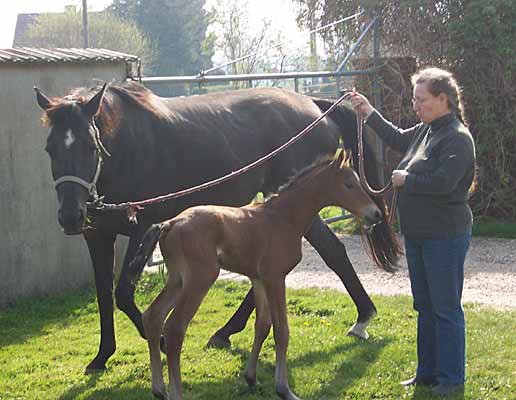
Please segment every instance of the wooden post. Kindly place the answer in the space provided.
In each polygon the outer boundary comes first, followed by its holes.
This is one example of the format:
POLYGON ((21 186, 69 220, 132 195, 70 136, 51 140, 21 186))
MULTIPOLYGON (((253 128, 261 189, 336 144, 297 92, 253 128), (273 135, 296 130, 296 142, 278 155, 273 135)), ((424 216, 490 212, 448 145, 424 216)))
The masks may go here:
POLYGON ((89 47, 88 30, 88 17, 87 4, 87 0, 82 0, 83 28, 83 45, 84 49, 89 47))

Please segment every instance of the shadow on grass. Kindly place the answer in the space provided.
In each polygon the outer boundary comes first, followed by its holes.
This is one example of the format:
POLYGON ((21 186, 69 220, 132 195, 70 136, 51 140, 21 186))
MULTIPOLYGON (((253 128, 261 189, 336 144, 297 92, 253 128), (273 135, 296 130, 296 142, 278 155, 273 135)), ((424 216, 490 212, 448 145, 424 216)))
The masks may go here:
POLYGON ((0 347, 24 342, 28 339, 45 334, 44 327, 57 324, 66 325, 72 320, 79 316, 93 313, 97 314, 97 308, 95 292, 90 288, 83 288, 72 292, 68 292, 60 294, 40 296, 21 300, 12 305, 0 308, 0 325, 2 328, 2 335, 0 335, 0 347), (88 306, 93 302, 93 306, 88 306))
MULTIPOLYGON (((364 375, 369 365, 375 362, 384 347, 390 343, 391 339, 383 339, 373 342, 352 341, 319 351, 314 350, 297 357, 289 358, 289 376, 295 369, 312 367, 314 363, 326 365, 334 364, 333 360, 336 355, 345 354, 350 355, 336 368, 333 379, 321 385, 319 390, 303 397, 315 399, 332 398, 338 393, 342 393, 364 375)), ((186 399, 243 399, 247 400, 270 399, 278 398, 275 391, 274 376, 275 363, 268 361, 259 361, 257 374, 258 384, 255 388, 248 388, 243 377, 243 371, 247 362, 250 352, 239 348, 232 348, 226 351, 239 358, 235 361, 239 366, 239 373, 214 380, 208 377, 200 383, 193 383, 187 377, 183 377, 183 390, 186 399)), ((137 376, 131 374, 113 383, 113 387, 95 390, 96 382, 103 375, 97 374, 89 376, 86 381, 69 388, 67 392, 60 396, 58 400, 70 400, 78 398, 93 400, 138 399, 153 399, 151 391, 150 371, 145 384, 141 387, 141 370, 137 376)), ((295 381, 291 375, 289 379, 293 390, 297 393, 295 381)), ((166 367, 164 362, 165 376, 167 378, 166 367)))
MULTIPOLYGON (((413 400, 421 400, 436 399, 443 398, 432 394, 431 388, 425 387, 420 387, 416 386, 414 390, 413 394, 411 398, 413 400)), ((447 396, 446 397, 447 400, 464 400, 465 394, 463 390, 454 393, 447 396)))

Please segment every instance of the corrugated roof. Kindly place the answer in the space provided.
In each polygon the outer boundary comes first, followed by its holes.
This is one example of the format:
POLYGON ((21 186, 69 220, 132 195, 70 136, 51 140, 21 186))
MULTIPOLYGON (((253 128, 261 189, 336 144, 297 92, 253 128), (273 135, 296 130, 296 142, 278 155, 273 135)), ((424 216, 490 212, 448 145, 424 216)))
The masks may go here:
POLYGON ((138 61, 138 57, 136 56, 105 49, 93 48, 81 49, 83 48, 56 48, 50 49, 21 47, 21 48, 0 49, 0 64, 5 63, 78 63, 105 62, 114 62, 127 61, 134 62, 138 61))

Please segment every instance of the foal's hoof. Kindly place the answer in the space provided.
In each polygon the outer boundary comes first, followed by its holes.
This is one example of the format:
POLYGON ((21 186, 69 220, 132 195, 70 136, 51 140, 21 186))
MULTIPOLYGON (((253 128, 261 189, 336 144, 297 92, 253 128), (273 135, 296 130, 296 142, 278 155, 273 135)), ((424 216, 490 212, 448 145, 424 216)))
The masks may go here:
POLYGON ((347 335, 347 336, 351 336, 366 340, 370 337, 366 330, 367 325, 368 324, 364 323, 357 322, 348 330, 347 335))
POLYGON ((302 400, 294 394, 290 389, 290 388, 281 387, 277 387, 276 390, 276 392, 281 399, 286 400, 302 400))
POLYGON ((226 337, 221 336, 216 334, 214 334, 209 340, 207 344, 208 349, 209 348, 217 348, 219 349, 230 348, 231 344, 230 340, 226 337))

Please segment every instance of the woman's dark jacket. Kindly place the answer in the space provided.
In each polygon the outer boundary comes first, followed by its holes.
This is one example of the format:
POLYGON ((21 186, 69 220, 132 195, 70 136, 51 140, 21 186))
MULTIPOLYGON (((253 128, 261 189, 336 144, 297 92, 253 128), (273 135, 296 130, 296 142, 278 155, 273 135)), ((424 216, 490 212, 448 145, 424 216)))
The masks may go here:
POLYGON ((398 196, 398 209, 401 232, 409 238, 448 238, 465 234, 471 230, 472 222, 472 213, 468 203, 468 192, 474 178, 475 170, 475 149, 473 139, 469 131, 454 114, 448 114, 437 119, 428 124, 421 123, 411 128, 404 130, 397 128, 383 118, 378 112, 374 111, 367 119, 367 125, 375 131, 389 147, 400 152, 404 155, 397 168, 408 172, 404 186, 400 188, 398 196))

